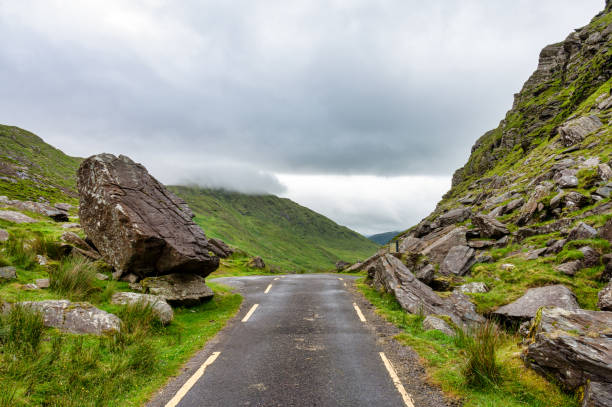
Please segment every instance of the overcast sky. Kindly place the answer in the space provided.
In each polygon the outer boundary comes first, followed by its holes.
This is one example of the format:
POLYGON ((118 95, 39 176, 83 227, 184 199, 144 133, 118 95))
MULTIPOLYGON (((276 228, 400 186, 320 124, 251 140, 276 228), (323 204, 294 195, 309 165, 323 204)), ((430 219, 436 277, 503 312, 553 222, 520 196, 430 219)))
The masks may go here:
POLYGON ((541 47, 562 40, 575 28, 585 25, 604 5, 604 0, 328 0, 231 1, 109 0, 0 0, 0 122, 28 129, 69 154, 83 157, 102 152, 122 153, 142 163, 164 183, 194 183, 249 192, 269 192, 288 197, 358 231, 366 234, 407 228, 428 214, 450 186, 451 173, 466 161, 473 142, 487 130, 496 127, 512 103, 512 97, 535 68, 541 47))

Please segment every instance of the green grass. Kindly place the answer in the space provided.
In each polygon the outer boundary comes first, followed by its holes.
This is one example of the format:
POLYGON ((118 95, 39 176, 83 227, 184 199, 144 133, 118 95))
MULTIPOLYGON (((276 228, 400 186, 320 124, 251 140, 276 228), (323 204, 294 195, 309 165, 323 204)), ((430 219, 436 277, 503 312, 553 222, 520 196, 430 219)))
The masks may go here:
POLYGON ((359 283, 358 288, 373 305, 377 308, 377 312, 403 331, 395 338, 405 345, 413 348, 425 363, 428 377, 431 382, 440 386, 446 394, 461 399, 464 407, 575 407, 579 405, 577 397, 566 394, 557 387, 524 366, 519 357, 520 347, 516 344, 521 341, 514 336, 497 332, 485 331, 478 334, 489 339, 477 341, 481 344, 477 346, 470 344, 470 339, 462 341, 447 336, 437 331, 423 331, 421 324, 422 316, 407 314, 391 295, 380 293, 363 283, 359 283), (482 362, 472 363, 473 368, 484 365, 490 366, 492 360, 499 377, 491 383, 486 379, 484 385, 472 382, 466 372, 474 369, 465 368, 475 356, 484 354, 482 362), (494 356, 491 360, 491 347, 495 348, 494 356))
POLYGON ((75 255, 61 260, 59 264, 50 274, 50 288, 59 294, 74 301, 86 300, 91 297, 99 288, 96 283, 97 281, 96 274, 98 271, 94 263, 81 256, 75 255))
POLYGON ((341 260, 355 262, 369 257, 379 248, 377 244, 349 229, 338 225, 329 219, 289 200, 271 195, 248 195, 238 193, 189 187, 169 187, 174 192, 185 200, 196 215, 195 220, 209 236, 218 238, 251 254, 261 256, 265 262, 289 271, 320 271, 333 269, 336 261, 341 260))

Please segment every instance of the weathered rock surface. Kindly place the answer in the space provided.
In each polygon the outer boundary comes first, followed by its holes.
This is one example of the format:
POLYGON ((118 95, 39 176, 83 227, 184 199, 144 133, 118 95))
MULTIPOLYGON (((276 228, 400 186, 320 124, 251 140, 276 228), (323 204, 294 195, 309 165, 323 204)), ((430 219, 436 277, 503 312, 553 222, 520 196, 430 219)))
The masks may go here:
POLYGON ((429 314, 423 321, 422 326, 424 331, 437 330, 449 336, 454 336, 455 334, 454 330, 442 319, 436 317, 429 314))
POLYGON ((555 267, 555 270, 571 276, 575 275, 582 267, 582 262, 579 260, 572 260, 574 261, 569 261, 565 263, 563 263, 555 267))
POLYGON ((16 272, 16 268, 12 266, 6 266, 4 267, 0 267, 0 279, 9 280, 16 279, 17 277, 16 272))
POLYGON ((612 382, 597 382, 589 381, 586 385, 584 389, 584 394, 583 401, 580 407, 607 407, 612 406, 612 382))
POLYGON ((602 228, 600 232, 600 237, 607 240, 612 243, 612 219, 609 219, 606 223, 602 228))
POLYGON ((580 222, 571 230, 567 238, 567 241, 589 239, 593 238, 597 236, 597 231, 592 227, 584 223, 585 222, 580 222))
POLYGON ((132 272, 140 277, 177 273, 208 275, 218 267, 219 257, 210 254, 212 247, 201 228, 192 221, 193 214, 184 201, 173 194, 147 172, 143 166, 124 156, 116 157, 110 154, 101 154, 84 159, 78 171, 78 186, 80 198, 79 213, 82 227, 107 262, 115 268, 118 276, 132 272))
POLYGON ((440 273, 446 275, 453 274, 461 276, 467 274, 471 267, 475 262, 474 249, 467 246, 454 246, 449 251, 446 257, 440 265, 440 273))
POLYGON ((142 280, 141 284, 145 292, 162 298, 168 303, 173 306, 191 306, 199 304, 212 298, 214 294, 212 290, 205 284, 205 279, 200 276, 192 274, 170 274, 157 277, 149 277, 142 280))
MULTIPOLYGON (((538 372, 547 375, 552 375, 564 385, 568 390, 575 390, 589 382, 597 384, 595 389, 591 388, 585 392, 585 399, 602 400, 601 388, 609 389, 612 380, 612 312, 578 310, 568 310, 551 307, 542 308, 540 316, 535 320, 531 330, 534 335, 533 343, 528 346, 524 359, 527 364, 538 372)), ((607 404, 595 404, 590 405, 603 406, 607 404)))
POLYGON ((84 302, 71 302, 67 300, 47 300, 43 301, 33 302, 29 301, 16 304, 41 312, 43 316, 45 326, 57 328, 65 332, 81 334, 94 334, 99 335, 107 333, 119 332, 121 323, 120 319, 116 316, 99 309, 88 303, 84 302))
POLYGON ((597 116, 583 116, 569 121, 559 128, 560 141, 564 146, 568 147, 581 142, 585 136, 601 127, 602 123, 597 116))
POLYGON ((164 325, 169 324, 173 319, 173 311, 171 307, 163 298, 154 295, 129 292, 118 292, 113 295, 111 301, 114 304, 131 305, 140 303, 150 307, 164 325))
POLYGON ((581 262, 581 267, 592 267, 600 265, 600 254, 596 250, 589 246, 586 246, 579 248, 579 251, 583 253, 583 258, 581 262))
POLYGON ((34 223, 38 222, 38 221, 30 217, 19 212, 12 211, 8 210, 0 210, 0 219, 19 224, 24 223, 34 223))
POLYGON ((362 262, 358 262, 343 271, 350 273, 355 272, 357 272, 363 270, 370 266, 373 263, 381 256, 378 252, 362 262))
POLYGON ((351 264, 347 262, 340 260, 336 262, 335 265, 337 271, 341 271, 350 266, 351 264))
POLYGON ((598 300, 597 307, 603 311, 612 311, 612 280, 607 286, 598 293, 598 300))
POLYGON ((255 257, 254 257, 248 262, 248 266, 252 268, 263 269, 265 268, 265 264, 262 258, 258 256, 255 257))
POLYGON ((36 279, 35 282, 36 286, 41 289, 49 288, 50 284, 50 279, 48 278, 43 278, 41 279, 36 279))
POLYGON ((461 222, 467 219, 471 216, 471 212, 469 208, 456 208, 445 213, 438 217, 435 222, 435 227, 443 227, 461 222))
POLYGON ((562 285, 547 286, 529 289, 522 297, 511 303, 501 307, 493 314, 509 322, 521 322, 533 318, 541 307, 548 306, 552 306, 570 310, 574 310, 580 308, 573 293, 566 287, 562 285))
POLYGON ((526 224, 530 220, 537 209, 539 201, 548 195, 552 189, 552 184, 548 183, 544 183, 535 187, 534 191, 527 202, 521 209, 521 212, 517 222, 520 225, 526 224))
POLYGON ((505 224, 492 217, 482 214, 477 214, 472 217, 472 222, 480 231, 482 236, 490 238, 500 238, 510 233, 505 224))
POLYGON ((58 222, 66 222, 69 220, 67 211, 62 210, 44 203, 29 201, 11 200, 4 196, 0 196, 0 205, 8 206, 20 210, 28 211, 40 214, 44 216, 47 216, 58 222))
POLYGON ((219 239, 214 238, 210 238, 209 241, 212 250, 218 257, 222 258, 226 258, 230 256, 234 253, 234 250, 229 247, 226 243, 219 239))
POLYGON ((443 261, 452 247, 459 246, 467 246, 466 231, 468 230, 464 227, 457 227, 441 237, 423 250, 422 254, 426 255, 432 261, 439 264, 443 261))
POLYGON ((473 282, 471 283, 467 283, 455 288, 456 291, 466 294, 471 293, 485 293, 489 291, 488 288, 485 283, 481 282, 473 282))
POLYGON ((65 232, 60 236, 60 240, 61 240, 69 244, 86 251, 95 251, 95 249, 90 246, 86 241, 82 239, 76 234, 72 232, 65 232))
POLYGON ((435 269, 433 265, 429 264, 419 269, 415 274, 416 278, 420 281, 427 285, 430 285, 435 275, 435 269))

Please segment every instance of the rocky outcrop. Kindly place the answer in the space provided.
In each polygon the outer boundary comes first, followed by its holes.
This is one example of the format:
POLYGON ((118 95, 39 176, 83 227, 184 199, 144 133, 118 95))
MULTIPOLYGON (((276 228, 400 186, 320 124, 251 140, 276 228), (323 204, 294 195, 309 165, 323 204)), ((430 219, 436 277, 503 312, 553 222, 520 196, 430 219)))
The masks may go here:
POLYGON ((560 141, 564 146, 568 147, 581 142, 585 136, 600 128, 602 124, 601 120, 596 116, 584 116, 569 121, 559 128, 560 141))
POLYGON ((600 310, 605 311, 612 311, 612 280, 607 286, 598 293, 598 301, 597 305, 600 310))
POLYGON ((249 262, 248 263, 248 267, 253 268, 259 269, 263 269, 265 268, 265 264, 262 258, 258 256, 251 258, 249 262))
POLYGON ((452 274, 462 276, 468 273, 471 267, 475 262, 474 249, 467 246, 454 246, 449 251, 442 263, 440 265, 440 273, 444 275, 452 274))
POLYGON ((116 269, 116 277, 126 274, 132 274, 142 278, 147 276, 177 273, 197 274, 205 277, 218 267, 219 258, 211 254, 213 248, 200 228, 192 220, 193 214, 183 200, 179 199, 148 173, 144 167, 123 156, 116 157, 110 154, 101 154, 84 159, 78 171, 78 186, 80 198, 79 213, 82 227, 106 261, 116 269))
POLYGON ((570 310, 575 310, 580 308, 577 302, 575 295, 566 287, 562 285, 547 286, 529 289, 524 295, 515 301, 496 310, 493 314, 503 320, 509 322, 523 322, 534 317, 540 308, 547 306, 552 306, 570 310))
POLYGON ((336 270, 340 272, 351 265, 350 263, 340 260, 335 263, 336 270))
POLYGON ((121 321, 117 316, 101 310, 86 302, 80 302, 74 303, 67 300, 48 300, 44 301, 30 301, 7 305, 5 304, 5 311, 12 306, 22 306, 40 312, 43 316, 45 326, 56 328, 62 331, 77 334, 94 334, 99 335, 116 332, 120 331, 121 321))
POLYGON ((574 390, 586 385, 584 398, 590 402, 589 406, 608 406, 604 400, 609 400, 612 387, 612 333, 610 329, 612 325, 612 312, 578 310, 568 310, 560 308, 548 307, 542 309, 540 313, 533 323, 531 329, 534 341, 528 347, 524 356, 525 362, 535 370, 547 376, 552 375, 569 390, 574 390))
POLYGON ((479 229, 482 236, 484 237, 497 239, 509 234, 509 230, 503 223, 492 217, 482 214, 477 214, 472 217, 472 223, 479 229))
POLYGON ((203 277, 193 274, 170 274, 157 277, 149 277, 142 280, 141 283, 143 290, 147 293, 160 297, 172 306, 193 306, 209 300, 213 297, 213 291, 206 285, 203 277))
POLYGON ((589 239, 593 238, 597 236, 597 230, 583 222, 579 222, 570 232, 567 238, 567 241, 589 239))
POLYGON ((212 252, 216 255, 221 258, 227 258, 233 254, 234 250, 230 247, 226 243, 219 239, 214 238, 210 238, 209 241, 212 252))
POLYGON ((467 283, 455 288, 455 292, 456 291, 466 294, 471 293, 485 293, 489 291, 489 290, 486 284, 482 282, 474 282, 470 283, 467 283))
POLYGON ((9 207, 24 211, 34 212, 49 217, 55 221, 60 222, 66 222, 69 220, 67 211, 49 205, 44 203, 29 201, 11 200, 4 196, 0 196, 0 205, 9 207))
POLYGON ((440 264, 444 260, 451 248, 458 246, 467 246, 466 231, 468 230, 464 227, 458 227, 453 229, 436 240, 420 252, 427 256, 432 262, 440 264))
POLYGON ((523 225, 529 222, 538 208, 538 205, 542 199, 548 195, 552 189, 552 184, 548 183, 544 183, 537 186, 527 202, 522 208, 517 222, 519 225, 523 225))
POLYGON ((8 210, 0 210, 0 219, 11 222, 19 224, 24 223, 34 223, 38 222, 38 221, 30 217, 19 212, 8 210))
POLYGON ((424 331, 436 330, 441 332, 449 336, 454 336, 455 334, 454 330, 442 319, 431 315, 428 315, 423 321, 422 326, 424 331))
POLYGON ((167 325, 173 320, 173 311, 169 304, 162 298, 154 295, 129 292, 118 292, 112 295, 111 303, 116 304, 128 305, 141 304, 150 307, 159 319, 162 324, 167 325))

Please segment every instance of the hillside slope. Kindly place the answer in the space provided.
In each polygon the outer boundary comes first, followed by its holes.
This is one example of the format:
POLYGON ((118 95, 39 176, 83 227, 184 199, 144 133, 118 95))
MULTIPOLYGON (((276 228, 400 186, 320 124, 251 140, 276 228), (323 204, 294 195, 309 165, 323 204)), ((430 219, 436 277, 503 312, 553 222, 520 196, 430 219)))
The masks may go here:
POLYGON ((388 243, 396 236, 401 232, 399 231, 392 231, 390 232, 386 232, 373 235, 367 236, 368 239, 380 245, 384 245, 388 243))
POLYGON ((331 269, 337 260, 354 261, 363 259, 373 254, 379 246, 348 228, 338 225, 329 219, 288 199, 281 198, 271 195, 247 195, 239 193, 190 187, 173 186, 169 188, 185 200, 196 215, 195 220, 206 232, 209 236, 219 238, 252 254, 262 256, 266 262, 288 269, 306 270, 311 271, 331 269))

